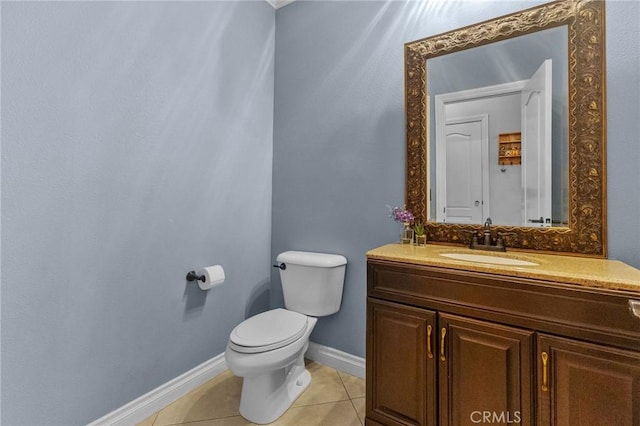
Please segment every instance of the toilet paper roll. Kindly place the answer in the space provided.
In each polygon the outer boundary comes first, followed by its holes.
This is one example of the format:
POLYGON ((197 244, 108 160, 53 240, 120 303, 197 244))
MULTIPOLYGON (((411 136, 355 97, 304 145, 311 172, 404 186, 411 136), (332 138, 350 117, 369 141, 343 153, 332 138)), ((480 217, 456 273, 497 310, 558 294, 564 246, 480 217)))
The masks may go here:
POLYGON ((208 290, 212 288, 220 285, 224 282, 225 278, 225 274, 223 269, 221 265, 214 265, 212 266, 206 267, 198 271, 197 270, 197 274, 205 277, 205 281, 198 280, 199 287, 203 290, 208 290))

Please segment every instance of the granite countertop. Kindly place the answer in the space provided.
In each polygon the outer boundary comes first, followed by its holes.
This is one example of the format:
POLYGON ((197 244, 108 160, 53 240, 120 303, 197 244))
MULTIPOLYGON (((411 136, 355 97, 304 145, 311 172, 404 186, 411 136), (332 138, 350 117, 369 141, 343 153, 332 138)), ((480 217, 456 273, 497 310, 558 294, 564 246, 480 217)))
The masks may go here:
POLYGON ((484 272, 505 276, 542 279, 548 281, 616 290, 634 291, 640 294, 640 270, 619 261, 605 259, 525 252, 515 252, 498 253, 473 250, 464 247, 429 244, 423 247, 396 243, 383 246, 370 250, 367 254, 368 259, 375 259, 469 271, 484 272), (447 258, 441 254, 454 254, 491 256, 524 261, 533 263, 536 265, 522 266, 504 265, 447 258))

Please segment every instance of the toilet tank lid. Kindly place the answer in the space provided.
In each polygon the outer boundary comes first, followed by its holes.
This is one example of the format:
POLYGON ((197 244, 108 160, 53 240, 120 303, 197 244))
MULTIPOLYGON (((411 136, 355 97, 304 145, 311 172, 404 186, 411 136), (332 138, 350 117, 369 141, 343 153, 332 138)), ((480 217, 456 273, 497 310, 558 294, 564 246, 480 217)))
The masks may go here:
POLYGON ((323 267, 330 268, 344 265, 348 262, 344 256, 335 254, 329 254, 312 252, 294 251, 287 251, 278 255, 276 261, 283 263, 287 263, 304 266, 323 267))

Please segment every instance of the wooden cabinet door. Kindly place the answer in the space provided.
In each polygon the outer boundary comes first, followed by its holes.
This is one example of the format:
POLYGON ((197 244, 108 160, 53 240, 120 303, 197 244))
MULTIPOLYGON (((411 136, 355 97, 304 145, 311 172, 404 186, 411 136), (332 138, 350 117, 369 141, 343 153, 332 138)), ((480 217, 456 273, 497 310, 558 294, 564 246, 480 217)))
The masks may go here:
POLYGON ((367 308, 367 328, 366 379, 367 383, 366 406, 367 424, 402 425, 435 425, 436 396, 435 357, 433 352, 435 324, 435 312, 368 298, 367 308))
POLYGON ((440 426, 484 424, 506 424, 533 425, 532 381, 533 331, 514 328, 442 313, 439 318, 438 341, 438 376, 440 393, 439 412, 440 426))
POLYGON ((604 425, 627 426, 640 426, 640 353, 622 350, 546 335, 538 335, 537 387, 539 406, 539 425, 578 426, 604 425))

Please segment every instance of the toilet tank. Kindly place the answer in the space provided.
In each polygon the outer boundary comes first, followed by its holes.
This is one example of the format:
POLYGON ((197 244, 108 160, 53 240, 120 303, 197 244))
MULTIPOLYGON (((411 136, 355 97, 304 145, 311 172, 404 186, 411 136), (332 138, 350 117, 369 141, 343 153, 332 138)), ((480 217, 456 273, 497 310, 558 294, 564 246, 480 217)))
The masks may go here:
POLYGON ((284 298, 284 304, 286 309, 312 316, 325 316, 333 314, 340 309, 342 297, 345 271, 347 259, 342 255, 295 251, 288 251, 279 254, 276 260, 280 266, 280 274, 284 298))

